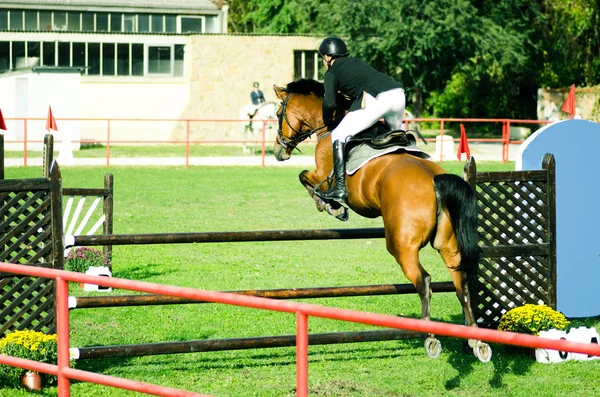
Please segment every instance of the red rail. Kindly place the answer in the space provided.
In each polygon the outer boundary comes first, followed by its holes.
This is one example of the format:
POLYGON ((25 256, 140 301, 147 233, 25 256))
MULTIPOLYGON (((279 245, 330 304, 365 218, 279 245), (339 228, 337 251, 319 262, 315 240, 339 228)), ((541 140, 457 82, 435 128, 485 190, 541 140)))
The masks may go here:
POLYGON ((56 279, 58 352, 58 365, 51 365, 0 355, 0 363, 22 367, 58 376, 58 385, 59 397, 70 397, 70 380, 77 380, 100 384, 162 396, 203 396, 200 394, 139 382, 69 368, 69 325, 68 300, 68 282, 82 282, 116 288, 191 299, 269 310, 292 313, 297 316, 297 395, 303 397, 308 395, 308 316, 312 316, 434 334, 466 339, 477 339, 490 342, 534 348, 542 348, 600 356, 600 345, 571 342, 564 340, 554 340, 531 335, 477 328, 431 321, 425 321, 414 319, 325 307, 312 304, 300 303, 209 291, 121 279, 87 275, 59 270, 5 263, 0 263, 0 272, 56 279))
MULTIPOLYGON (((106 166, 110 168, 111 145, 128 144, 179 144, 185 146, 185 166, 189 167, 189 144, 255 144, 261 146, 261 165, 265 167, 266 148, 271 142, 266 142, 266 128, 269 123, 274 124, 278 120, 252 120, 262 124, 260 139, 248 140, 197 140, 190 139, 190 123, 241 123, 248 120, 232 119, 176 119, 166 118, 162 119, 126 118, 61 118, 57 121, 80 121, 106 123, 106 130, 105 139, 95 139, 93 143, 106 144, 106 166), (112 133, 111 129, 114 122, 179 122, 185 124, 185 138, 177 140, 116 140, 111 137, 112 133)), ((474 139, 468 139, 469 143, 482 142, 494 142, 501 143, 501 152, 499 156, 504 163, 509 161, 509 148, 511 144, 519 144, 523 141, 510 139, 510 124, 548 124, 553 122, 546 120, 491 119, 475 118, 415 118, 404 120, 405 129, 408 129, 409 123, 421 123, 440 122, 440 134, 443 138, 445 126, 449 123, 493 123, 501 125, 501 134, 500 138, 474 139)), ((27 166, 28 154, 27 144, 32 143, 42 143, 42 141, 28 140, 28 122, 33 121, 43 121, 45 118, 4 118, 12 121, 23 122, 23 139, 13 140, 6 140, 5 143, 22 143, 24 152, 23 157, 23 166, 27 166)), ((74 143, 86 143, 90 140, 73 140, 74 143)), ((442 162, 442 152, 440 149, 440 159, 434 159, 442 162)), ((435 142, 435 139, 428 139, 427 142, 435 142)), ((460 141, 455 138, 455 142, 460 141)), ((307 142, 316 142, 312 140, 307 142)))

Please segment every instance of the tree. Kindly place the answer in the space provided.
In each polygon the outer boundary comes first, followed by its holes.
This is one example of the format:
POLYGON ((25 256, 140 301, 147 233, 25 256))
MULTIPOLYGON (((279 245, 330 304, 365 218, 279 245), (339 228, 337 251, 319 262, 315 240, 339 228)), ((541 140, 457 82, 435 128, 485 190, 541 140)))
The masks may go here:
MULTIPOLYGON (((455 73, 462 73, 470 79, 476 81, 491 81, 501 79, 513 70, 518 71, 527 61, 522 35, 509 24, 498 24, 492 19, 480 15, 479 10, 466 0, 424 0, 420 1, 404 0, 383 2, 372 0, 365 0, 361 2, 337 2, 333 4, 334 13, 345 17, 334 21, 335 25, 330 26, 347 36, 354 54, 369 61, 377 68, 398 78, 412 94, 413 113, 420 115, 425 98, 433 93, 443 92, 455 73)), ((461 117, 473 117, 469 113, 461 117)), ((428 109, 432 114, 436 109, 428 109)))
POLYGON ((571 84, 592 85, 600 83, 600 6, 597 0, 309 0, 231 0, 230 16, 242 32, 296 34, 337 35, 347 40, 351 53, 396 78, 404 84, 414 113, 447 117, 493 117, 536 118, 537 89, 541 86, 565 87, 571 84))
POLYGON ((574 84, 579 85, 594 85, 600 83, 600 6, 598 2, 593 0, 542 0, 542 5, 544 9, 544 23, 540 27, 540 45, 543 49, 543 63, 540 67, 539 78, 541 86, 564 87, 574 84))

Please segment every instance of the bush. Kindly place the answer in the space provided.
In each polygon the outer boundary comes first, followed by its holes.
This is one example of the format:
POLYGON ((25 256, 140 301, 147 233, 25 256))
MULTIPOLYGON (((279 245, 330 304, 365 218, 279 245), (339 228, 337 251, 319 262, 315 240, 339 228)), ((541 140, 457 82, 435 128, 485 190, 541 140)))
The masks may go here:
POLYGON ((498 330, 524 333, 529 334, 538 335, 540 331, 546 331, 552 329, 565 330, 570 323, 563 314, 547 306, 542 305, 526 304, 524 306, 512 309, 505 313, 502 317, 498 326, 498 330))
POLYGON ((70 271, 84 273, 92 266, 105 266, 110 268, 110 260, 100 251, 96 249, 87 247, 75 247, 69 251, 65 261, 64 269, 70 271))
MULTIPOLYGON (((57 338, 56 334, 47 335, 41 332, 30 330, 16 331, 7 334, 4 338, 0 340, 0 354, 2 354, 52 364, 57 364, 57 338)), ((0 387, 22 387, 21 379, 26 370, 22 368, 4 365, 0 365, 0 387)), ((50 385, 56 382, 56 377, 50 375, 42 374, 42 385, 50 385)))

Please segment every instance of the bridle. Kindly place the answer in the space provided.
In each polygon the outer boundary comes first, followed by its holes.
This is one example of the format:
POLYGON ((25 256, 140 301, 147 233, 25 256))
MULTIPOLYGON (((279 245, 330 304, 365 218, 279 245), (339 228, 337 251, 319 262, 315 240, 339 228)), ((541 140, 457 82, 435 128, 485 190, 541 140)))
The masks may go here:
POLYGON ((326 125, 310 130, 302 132, 295 129, 290 123, 287 116, 286 112, 291 93, 288 93, 284 101, 281 102, 281 112, 277 112, 278 122, 278 128, 276 141, 285 149, 290 151, 295 149, 300 151, 297 147, 297 145, 318 131, 322 129, 326 128, 326 125), (296 134, 293 139, 288 139, 283 136, 282 131, 283 123, 284 119, 290 129, 296 134))

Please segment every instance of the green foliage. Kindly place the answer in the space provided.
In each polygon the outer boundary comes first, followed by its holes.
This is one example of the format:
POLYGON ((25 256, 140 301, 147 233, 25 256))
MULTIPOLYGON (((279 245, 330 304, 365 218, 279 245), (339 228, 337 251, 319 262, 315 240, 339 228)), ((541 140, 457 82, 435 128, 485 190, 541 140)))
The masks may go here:
POLYGON ((104 254, 104 253, 94 248, 86 247, 75 247, 70 250, 65 260, 64 266, 65 270, 69 271, 85 273, 91 266, 103 266, 110 267, 110 261, 104 254))
POLYGON ((600 82, 600 4, 594 0, 520 0, 500 1, 484 0, 475 2, 467 0, 364 0, 360 1, 312 0, 231 0, 230 16, 236 32, 337 35, 347 39, 351 53, 401 81, 406 88, 409 107, 416 117, 426 114, 441 117, 475 117, 536 119, 537 91, 540 87, 567 87, 572 84, 592 86, 600 82))
MULTIPOLYGON (((57 364, 57 336, 54 334, 48 335, 32 330, 26 330, 22 331, 16 331, 7 334, 4 338, 0 340, 0 354, 52 364, 57 364)), ((22 387, 21 379, 26 370, 22 368, 4 365, 0 365, 0 389, 4 387, 22 387)), ((47 386, 55 382, 57 377, 41 374, 43 383, 47 386)))
POLYGON ((544 61, 539 74, 540 86, 559 87, 564 87, 574 83, 578 85, 594 85, 600 83, 600 32, 597 28, 600 24, 600 4, 594 0, 543 0, 544 14, 543 23, 540 24, 540 39, 539 46, 543 49, 544 61))
POLYGON ((524 333, 537 335, 542 331, 546 331, 552 329, 565 330, 569 323, 563 314, 547 306, 542 305, 526 304, 526 305, 512 309, 503 315, 498 326, 498 330, 524 333))

